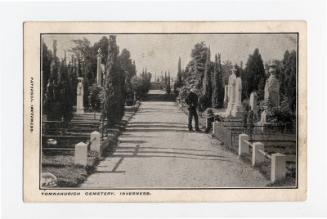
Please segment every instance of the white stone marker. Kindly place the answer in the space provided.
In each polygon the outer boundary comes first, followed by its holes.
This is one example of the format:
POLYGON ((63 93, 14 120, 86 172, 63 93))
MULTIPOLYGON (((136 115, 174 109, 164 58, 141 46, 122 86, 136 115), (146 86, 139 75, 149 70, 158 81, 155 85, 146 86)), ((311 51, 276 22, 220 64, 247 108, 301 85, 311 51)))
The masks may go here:
POLYGON ((81 142, 75 145, 75 152, 74 161, 75 165, 79 165, 86 166, 87 164, 87 144, 83 143, 85 142, 81 142))
POLYGON ((101 139, 101 134, 99 132, 95 131, 93 131, 90 135, 90 140, 91 144, 90 148, 92 151, 96 151, 98 154, 98 156, 101 156, 102 151, 101 150, 101 142, 100 137, 101 139))
POLYGON ((84 112, 84 107, 83 100, 84 94, 83 79, 82 77, 78 77, 77 93, 77 97, 76 112, 78 114, 83 114, 84 112))
POLYGON ((252 155, 252 166, 254 166, 258 164, 263 162, 264 160, 264 155, 260 152, 258 151, 260 150, 264 151, 264 144, 260 142, 255 142, 254 144, 253 142, 252 155))
POLYGON ((277 180, 282 179, 286 177, 286 170, 287 172, 286 165, 286 160, 287 156, 283 154, 279 153, 277 153, 271 155, 271 181, 274 182, 277 180))
POLYGON ((238 155, 240 156, 244 154, 248 154, 249 152, 249 146, 248 144, 244 142, 244 140, 247 141, 249 140, 249 136, 246 134, 240 134, 239 137, 239 146, 238 155))

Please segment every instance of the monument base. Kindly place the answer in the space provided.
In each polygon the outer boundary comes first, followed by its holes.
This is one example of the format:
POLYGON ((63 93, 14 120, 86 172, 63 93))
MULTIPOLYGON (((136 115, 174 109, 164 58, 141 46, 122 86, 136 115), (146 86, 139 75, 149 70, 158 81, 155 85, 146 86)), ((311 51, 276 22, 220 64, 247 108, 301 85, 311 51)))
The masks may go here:
POLYGON ((80 108, 76 109, 76 114, 84 114, 85 113, 84 108, 80 108))

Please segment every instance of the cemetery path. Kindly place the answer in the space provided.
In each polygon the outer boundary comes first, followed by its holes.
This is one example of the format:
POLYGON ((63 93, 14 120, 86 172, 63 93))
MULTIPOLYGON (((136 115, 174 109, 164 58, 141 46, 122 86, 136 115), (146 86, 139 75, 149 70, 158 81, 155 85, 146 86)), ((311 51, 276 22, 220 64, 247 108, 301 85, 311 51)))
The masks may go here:
POLYGON ((259 172, 243 162, 234 154, 221 146, 219 141, 204 133, 187 132, 187 116, 178 108, 174 102, 155 102, 143 102, 139 110, 130 121, 125 132, 123 132, 119 139, 120 142, 112 156, 106 158, 98 165, 96 171, 80 186, 84 188, 108 189, 113 188, 160 188, 183 187, 264 187, 270 182, 262 176, 259 172))

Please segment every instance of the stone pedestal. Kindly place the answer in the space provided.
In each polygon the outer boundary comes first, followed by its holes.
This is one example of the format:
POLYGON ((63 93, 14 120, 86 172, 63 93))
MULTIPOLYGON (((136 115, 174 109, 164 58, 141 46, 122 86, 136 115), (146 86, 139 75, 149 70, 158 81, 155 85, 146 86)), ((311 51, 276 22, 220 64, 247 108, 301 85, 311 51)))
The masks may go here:
POLYGON ((84 94, 83 79, 82 77, 78 77, 77 93, 77 97, 76 112, 78 114, 83 114, 84 112, 84 106, 83 102, 84 94))
POLYGON ((87 166, 87 144, 86 144, 82 142, 79 143, 75 145, 75 150, 74 161, 75 165, 78 165, 87 166))
POLYGON ((90 141, 91 145, 90 148, 92 151, 96 151, 98 154, 98 156, 101 156, 102 155, 101 146, 101 134, 99 132, 95 131, 90 134, 90 141))

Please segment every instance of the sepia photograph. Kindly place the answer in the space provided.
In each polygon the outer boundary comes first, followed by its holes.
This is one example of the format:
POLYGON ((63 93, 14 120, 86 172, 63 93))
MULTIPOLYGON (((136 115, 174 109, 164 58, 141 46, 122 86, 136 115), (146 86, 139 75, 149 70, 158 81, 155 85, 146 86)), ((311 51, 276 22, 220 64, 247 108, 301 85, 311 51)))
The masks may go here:
POLYGON ((58 31, 54 33, 42 31, 39 35, 39 92, 34 78, 27 79, 30 87, 39 93, 39 130, 30 123, 30 131, 39 131, 38 162, 38 188, 42 195, 51 196, 53 191, 76 191, 111 190, 113 195, 133 194, 151 197, 151 191, 234 190, 251 189, 262 190, 284 189, 297 190, 299 183, 299 161, 299 147, 299 32, 294 31, 222 32, 217 31, 209 32, 95 32, 87 33, 58 31))

